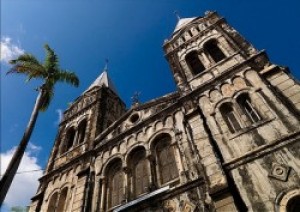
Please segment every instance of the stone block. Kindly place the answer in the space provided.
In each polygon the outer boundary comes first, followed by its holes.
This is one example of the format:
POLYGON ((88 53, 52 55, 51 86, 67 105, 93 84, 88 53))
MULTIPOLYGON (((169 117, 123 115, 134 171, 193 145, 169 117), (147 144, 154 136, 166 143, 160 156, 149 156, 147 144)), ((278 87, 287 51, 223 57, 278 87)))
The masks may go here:
POLYGON ((294 81, 290 79, 288 80, 287 80, 277 85, 278 88, 283 91, 294 85, 294 81))
POLYGON ((290 97, 294 95, 299 93, 300 91, 300 86, 298 85, 294 85, 290 87, 283 92, 287 97, 290 97))
POLYGON ((207 166, 214 163, 217 163, 217 161, 216 157, 213 153, 211 154, 206 157, 202 158, 202 160, 201 160, 204 166, 207 166))
POLYGON ((300 101, 300 92, 297 93, 297 94, 290 97, 290 99, 295 105, 295 103, 299 103, 300 101))
POLYGON ((284 74, 279 75, 278 77, 278 74, 276 78, 272 79, 272 83, 273 85, 277 85, 285 81, 290 79, 288 75, 284 74))

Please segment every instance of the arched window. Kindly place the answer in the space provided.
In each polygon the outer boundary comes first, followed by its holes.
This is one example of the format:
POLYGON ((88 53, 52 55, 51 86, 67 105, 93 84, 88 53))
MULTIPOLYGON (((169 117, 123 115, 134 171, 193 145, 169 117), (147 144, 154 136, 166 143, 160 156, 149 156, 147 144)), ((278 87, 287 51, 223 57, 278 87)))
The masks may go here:
POLYGON ((75 130, 73 127, 69 129, 66 134, 65 150, 64 152, 69 150, 73 145, 75 136, 75 130))
POLYGON ((240 107, 243 112, 252 123, 253 123, 257 122, 261 120, 261 118, 257 111, 256 110, 253 106, 250 99, 248 94, 241 94, 237 99, 237 103, 238 103, 240 107))
POLYGON ((138 197, 138 196, 147 192, 148 192, 149 184, 149 171, 147 165, 148 165, 146 157, 146 153, 144 149, 137 149, 132 155, 130 163, 131 163, 132 169, 132 182, 133 192, 134 197, 138 197))
POLYGON ((300 210, 300 196, 298 195, 289 200, 286 207, 286 211, 289 212, 299 212, 300 210))
POLYGON ((67 210, 65 209, 67 201, 66 202, 67 198, 68 188, 65 188, 61 191, 58 203, 56 210, 56 212, 63 212, 67 210))
POLYGON ((238 120, 235 112, 231 104, 227 103, 225 103, 220 106, 220 111, 222 115, 222 116, 226 123, 231 133, 237 132, 237 131, 241 129, 241 126, 238 120))
POLYGON ((205 68, 201 61, 200 60, 197 52, 195 51, 191 51, 193 52, 188 53, 185 58, 186 61, 193 75, 196 75, 200 73, 205 70, 205 68))
POLYGON ((211 40, 206 43, 205 42, 204 49, 207 53, 208 51, 208 53, 211 57, 216 63, 222 60, 226 57, 225 55, 219 47, 218 48, 217 41, 215 40, 211 40))
POLYGON ((108 208, 112 208, 113 207, 121 204, 123 199, 124 187, 124 174, 122 170, 122 168, 121 161, 119 161, 115 163, 109 168, 107 177, 108 181, 107 199, 108 201, 108 208))
POLYGON ((81 121, 78 127, 78 144, 80 144, 84 142, 86 132, 86 128, 87 124, 86 120, 82 120, 84 121, 81 121))
POLYGON ((54 212, 56 208, 56 205, 58 197, 58 193, 56 191, 51 197, 49 201, 47 212, 54 212))
POLYGON ((174 147, 172 146, 171 145, 171 140, 170 136, 166 135, 162 135, 157 139, 155 149, 156 154, 157 158, 158 161, 157 161, 159 172, 161 184, 164 184, 173 180, 174 180, 179 177, 178 169, 176 163, 174 151, 174 147))

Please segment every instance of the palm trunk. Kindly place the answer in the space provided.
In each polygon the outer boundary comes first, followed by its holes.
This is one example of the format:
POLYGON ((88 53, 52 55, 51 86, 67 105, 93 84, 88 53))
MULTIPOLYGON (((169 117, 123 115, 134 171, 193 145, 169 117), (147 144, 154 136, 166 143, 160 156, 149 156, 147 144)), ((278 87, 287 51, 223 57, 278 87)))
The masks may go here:
POLYGON ((44 93, 43 89, 40 89, 39 93, 36 100, 31 116, 24 133, 22 139, 13 156, 3 176, 0 181, 0 209, 12 182, 15 175, 19 166, 24 153, 29 141, 36 122, 39 113, 39 109, 43 99, 43 95, 44 93))

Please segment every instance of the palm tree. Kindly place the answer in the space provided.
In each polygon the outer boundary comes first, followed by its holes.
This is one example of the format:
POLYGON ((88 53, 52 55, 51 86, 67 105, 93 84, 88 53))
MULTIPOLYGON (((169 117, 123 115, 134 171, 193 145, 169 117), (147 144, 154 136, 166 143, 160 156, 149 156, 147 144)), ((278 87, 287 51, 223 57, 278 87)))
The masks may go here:
POLYGON ((20 55, 17 59, 9 61, 13 66, 6 74, 24 74, 28 77, 26 81, 30 81, 32 79, 40 79, 44 82, 37 90, 38 94, 32 113, 20 143, 15 152, 8 166, 6 171, 0 181, 0 208, 18 168, 24 153, 27 145, 29 141, 37 119, 38 115, 40 111, 45 111, 48 107, 50 103, 54 93, 54 85, 58 82, 64 82, 72 85, 78 87, 79 83, 79 80, 75 73, 60 69, 59 64, 58 58, 54 51, 46 44, 44 47, 46 51, 46 57, 44 62, 40 63, 33 55, 27 53, 20 55))

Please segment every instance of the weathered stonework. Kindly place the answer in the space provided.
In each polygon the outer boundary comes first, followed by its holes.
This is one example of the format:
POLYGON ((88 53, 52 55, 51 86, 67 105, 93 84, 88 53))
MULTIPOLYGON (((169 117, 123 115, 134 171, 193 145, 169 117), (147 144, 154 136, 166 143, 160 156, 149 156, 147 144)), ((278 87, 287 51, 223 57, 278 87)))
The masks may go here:
POLYGON ((225 211, 298 211, 300 203, 300 85, 289 73, 288 69, 271 63, 265 52, 259 52, 222 18, 216 12, 208 12, 204 17, 180 19, 171 37, 165 41, 163 48, 179 90, 143 104, 136 104, 128 110, 112 86, 105 72, 66 110, 44 175, 41 179, 37 194, 32 200, 30 211, 77 211, 185 211, 225 211))

